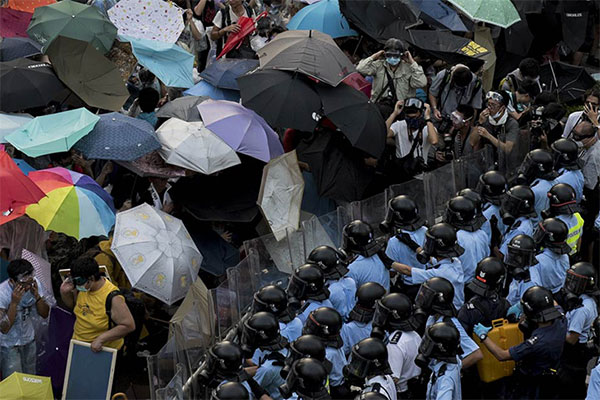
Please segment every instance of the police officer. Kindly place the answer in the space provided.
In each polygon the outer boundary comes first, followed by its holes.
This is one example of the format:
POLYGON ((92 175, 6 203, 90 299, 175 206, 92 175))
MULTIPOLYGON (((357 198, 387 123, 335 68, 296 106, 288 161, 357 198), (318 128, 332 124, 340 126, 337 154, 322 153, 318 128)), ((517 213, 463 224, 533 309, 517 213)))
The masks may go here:
POLYGON ((591 371, 589 375, 589 382, 587 390, 586 400, 594 400, 600 398, 600 357, 598 357, 596 363, 591 371))
POLYGON ((568 234, 567 243, 571 249, 568 256, 574 257, 580 247, 583 229, 584 221, 579 212, 579 207, 577 203, 574 189, 568 184, 562 183, 558 183, 551 188, 547 195, 549 199, 549 208, 542 212, 542 217, 547 218, 554 217, 564 222, 568 228, 568 234))
POLYGON ((248 390, 241 384, 237 382, 226 382, 221 384, 213 390, 211 395, 210 400, 250 400, 250 395, 248 390))
POLYGON ((322 363, 328 373, 332 370, 332 364, 326 358, 326 346, 320 338, 311 334, 305 334, 289 344, 289 352, 284 362, 284 365, 280 373, 283 378, 286 378, 294 362, 300 359, 309 357, 316 359, 322 363))
MULTIPOLYGON (((491 248, 499 246, 501 237, 505 232, 506 228, 501 217, 500 206, 506 193, 507 187, 506 177, 497 171, 489 171, 479 176, 478 188, 483 200, 482 213, 490 224, 489 227, 490 231, 486 232, 490 238, 491 248)), ((487 230, 485 223, 481 229, 487 230)))
POLYGON ((327 370, 320 361, 314 358, 302 358, 294 362, 284 384, 279 387, 280 392, 283 398, 299 399, 306 400, 327 400, 332 399, 327 390, 327 370))
POLYGON ((520 304, 521 299, 526 290, 533 286, 541 286, 540 272, 537 265, 538 263, 535 257, 536 253, 536 245, 533 239, 529 236, 521 234, 514 237, 508 245, 508 253, 505 258, 504 262, 508 269, 508 273, 512 278, 506 299, 510 303, 511 307, 508 314, 514 314, 518 317, 521 313, 520 304))
POLYGON ((534 207, 535 201, 535 196, 530 187, 522 185, 518 185, 510 188, 507 192, 502 202, 500 210, 503 223, 507 228, 502 240, 499 250, 495 252, 497 257, 503 259, 507 252, 507 246, 511 239, 521 233, 532 237, 534 226, 534 219, 537 215, 534 207))
POLYGON ((255 292, 253 299, 253 303, 252 307, 253 313, 264 311, 273 313, 278 318, 281 335, 285 337, 289 342, 293 341, 301 335, 302 327, 302 323, 299 318, 295 317, 294 313, 288 305, 287 293, 281 287, 274 285, 267 285, 255 292))
POLYGON ((488 237, 488 241, 492 240, 491 239, 491 224, 483 214, 483 199, 480 194, 476 191, 470 188, 466 188, 457 192, 457 196, 461 196, 465 197, 470 200, 475 204, 475 218, 479 221, 481 221, 481 229, 485 232, 488 237))
POLYGON ((579 149, 576 142, 571 139, 561 138, 552 143, 551 147, 553 151, 554 161, 554 167, 558 174, 554 181, 555 184, 562 183, 568 184, 575 190, 576 200, 579 205, 583 197, 584 178, 580 161, 578 157, 579 149))
POLYGON ((403 399, 419 397, 418 378, 421 372, 420 368, 414 363, 422 337, 415 331, 419 326, 418 322, 413 318, 413 306, 408 296, 400 293, 390 293, 377 301, 373 321, 373 328, 372 337, 377 337, 381 339, 390 338, 387 343, 388 359, 396 385, 397 397, 403 399))
POLYGON ((355 220, 344 226, 342 234, 342 252, 346 255, 348 259, 352 259, 348 267, 349 271, 347 275, 355 281, 357 288, 367 282, 375 282, 381 284, 388 292, 390 288, 390 276, 389 271, 381 258, 382 254, 385 258, 385 243, 378 242, 375 238, 373 231, 370 225, 360 220, 355 220))
POLYGON ((333 307, 332 303, 328 300, 330 292, 326 286, 324 276, 320 268, 314 264, 307 263, 299 267, 295 270, 290 278, 287 289, 289 303, 293 304, 294 307, 299 308, 298 317, 303 325, 311 311, 320 307, 333 307))
POLYGON ((552 154, 548 151, 541 149, 535 149, 528 153, 519 168, 517 180, 519 183, 529 185, 535 196, 535 201, 536 221, 541 220, 541 212, 548 207, 548 199, 547 194, 553 184, 554 180, 558 175, 554 169, 554 160, 552 154))
POLYGON ((567 271, 570 265, 568 255, 571 249, 566 242, 568 235, 568 230, 567 226, 563 221, 553 218, 547 218, 543 222, 539 223, 534 232, 533 238, 537 245, 538 253, 536 256, 539 266, 540 277, 543 287, 550 289, 554 293, 558 292, 563 285, 567 271))
POLYGON ((367 282, 358 288, 357 295, 356 304, 349 314, 348 319, 341 328, 341 336, 344 343, 343 348, 344 353, 347 357, 350 353, 352 346, 361 340, 370 336, 372 328, 372 321, 375 310, 375 302, 385 295, 386 291, 380 284, 373 282, 367 282))
POLYGON ((487 234, 481 229, 484 219, 477 216, 475 203, 464 196, 457 196, 447 201, 444 220, 456 229, 457 242, 464 250, 463 254, 459 256, 463 269, 464 281, 467 282, 475 277, 475 270, 479 261, 489 255, 489 239, 487 234))
POLYGON ((523 295, 521 302, 524 316, 519 323, 519 327, 524 333, 526 340, 522 343, 504 350, 486 335, 492 329, 479 324, 474 327, 474 332, 491 353, 500 361, 514 360, 518 363, 511 384, 507 387, 513 391, 511 398, 527 398, 531 399, 546 398, 551 398, 556 395, 555 383, 557 370, 567 330, 566 320, 560 309, 554 305, 554 299, 551 291, 538 285, 528 289, 523 295))
POLYGON ((326 280, 326 284, 330 293, 329 298, 334 308, 341 314, 345 319, 353 306, 357 289, 356 284, 353 279, 347 276, 348 271, 347 264, 343 258, 342 254, 334 248, 327 246, 319 246, 312 250, 308 257, 307 262, 315 264, 320 267, 326 280))
MULTIPOLYGON (((413 199, 406 195, 400 195, 390 200, 385 220, 381 224, 381 229, 390 235, 386 249, 386 255, 392 260, 421 269, 425 269, 425 265, 419 262, 416 257, 416 249, 423 246, 427 230, 424 219, 420 215, 419 210, 413 199)), ((411 276, 401 275, 396 281, 395 286, 398 291, 408 294, 412 299, 416 296, 419 286, 418 284, 413 284, 411 276)))
POLYGON ((461 353, 460 336, 458 329, 452 323, 446 322, 439 322, 432 325, 427 328, 419 349, 419 354, 415 362, 423 369, 429 369, 431 373, 427 387, 426 400, 462 399, 461 382, 460 378, 461 368, 461 359, 457 356, 461 353))
POLYGON ((412 280, 414 284, 420 284, 432 277, 443 277, 450 281, 456 290, 456 294, 453 300, 456 308, 460 308, 464 301, 464 278, 462 265, 459 256, 463 254, 464 250, 457 242, 455 229, 450 224, 444 223, 438 223, 430 228, 426 233, 426 239, 423 248, 417 248, 418 253, 417 257, 423 264, 427 264, 427 269, 414 268, 408 265, 396 262, 392 263, 392 268, 403 275, 412 276, 412 280))
POLYGON ((347 381, 356 386, 361 387, 366 392, 377 392, 384 395, 389 400, 397 400, 396 388, 388 360, 388 354, 386 346, 382 340, 377 338, 366 338, 353 345, 351 351, 348 363, 344 368, 344 375, 347 381))

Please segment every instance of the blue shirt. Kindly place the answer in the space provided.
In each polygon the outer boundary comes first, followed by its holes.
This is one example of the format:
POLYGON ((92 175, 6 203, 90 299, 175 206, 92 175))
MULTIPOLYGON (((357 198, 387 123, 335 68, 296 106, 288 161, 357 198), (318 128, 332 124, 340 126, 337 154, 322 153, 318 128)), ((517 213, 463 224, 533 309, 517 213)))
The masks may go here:
POLYGON ((344 383, 343 368, 347 363, 347 361, 342 348, 337 349, 328 346, 326 349, 326 359, 332 363, 332 369, 329 376, 329 382, 330 386, 339 386, 344 383))
POLYGON ((587 392, 586 400, 595 400, 600 399, 600 362, 596 367, 592 369, 590 376, 587 392))
POLYGON ((481 229, 474 232, 469 232, 465 230, 457 230, 457 241, 460 246, 464 248, 464 253, 459 258, 462 265, 464 278, 462 279, 466 282, 470 282, 475 276, 475 272, 478 262, 489 255, 490 251, 489 244, 489 240, 487 234, 481 229))
MULTIPOLYGON (((286 382, 281 376, 280 373, 282 366, 276 366, 272 364, 276 361, 274 360, 266 360, 261 363, 258 368, 254 377, 255 381, 268 392, 270 397, 274 400, 283 399, 279 391, 279 386, 286 382)), ((284 356, 288 354, 286 349, 280 351, 284 356)), ((265 353, 266 357, 269 353, 265 353)))
POLYGON ((554 181, 550 181, 543 179, 537 179, 534 180, 530 187, 534 193, 535 199, 535 203, 534 207, 537 214, 537 218, 536 221, 539 221, 541 217, 541 211, 546 210, 549 206, 549 199, 547 194, 554 184, 554 181))
POLYGON ((506 298, 508 302, 512 305, 519 303, 521 299, 524 292, 528 289, 533 286, 541 286, 539 275, 539 270, 537 269, 537 265, 529 268, 530 276, 529 280, 519 280, 513 279, 510 285, 508 294, 506 298))
POLYGON ((372 322, 370 321, 366 323, 354 321, 351 321, 343 324, 340 334, 344 343, 342 347, 344 353, 347 357, 349 355, 353 346, 360 341, 366 338, 370 337, 371 332, 372 328, 372 322))
POLYGON ((577 203, 581 202, 583 196, 584 180, 583 172, 580 170, 568 170, 564 168, 558 169, 559 176, 554 180, 554 184, 563 183, 568 184, 574 189, 577 203))
POLYGON ((333 308, 337 310, 343 318, 346 318, 354 306, 357 288, 355 281, 351 278, 345 276, 337 280, 331 280, 327 281, 328 287, 330 293, 329 300, 333 305, 333 308))
POLYGON ((370 282, 375 282, 381 284, 388 292, 390 288, 390 276, 389 272, 385 267, 383 263, 377 255, 366 258, 359 254, 357 257, 348 267, 349 271, 346 275, 354 280, 357 288, 358 288, 365 283, 370 282))
MULTIPOLYGON (((460 335, 460 345, 464 353, 460 356, 460 360, 465 358, 476 351, 479 350, 479 346, 475 342, 468 334, 460 322, 456 317, 452 317, 451 320, 452 322, 458 330, 460 335)), ((434 320, 434 316, 429 316, 426 323, 426 328, 427 328, 435 323, 444 321, 445 317, 441 316, 434 320)))
POLYGON ((501 253, 505 256, 508 254, 508 250, 507 246, 514 237, 520 234, 524 234, 532 237, 534 228, 532 220, 528 218, 524 217, 519 217, 508 229, 506 233, 503 238, 500 249, 501 253))
MULTIPOLYGON (((401 242, 394 236, 389 239, 386 250, 386 255, 393 260, 410 266, 414 268, 425 269, 425 265, 420 263, 416 258, 416 253, 405 244, 401 242)), ((425 245, 424 244, 427 228, 424 226, 414 231, 401 230, 406 233, 411 237, 411 239, 421 246, 425 245)), ((412 277, 410 276, 400 275, 406 285, 413 285, 412 277)))
POLYGON ((429 268, 425 270, 417 269, 413 269, 411 271, 414 284, 420 284, 433 277, 442 277, 450 281, 454 287, 455 292, 453 302, 454 306, 458 311, 464 302, 464 284, 463 269, 460 260, 457 258, 452 258, 450 259, 444 259, 439 262, 437 268, 429 268))
POLYGON ((568 331, 580 334, 579 335, 579 343, 587 343, 591 327, 594 321, 598 315, 596 302, 590 297, 583 293, 580 297, 583 303, 583 306, 570 311, 566 313, 568 325, 568 331))
POLYGON ((562 287, 565 281, 566 273, 570 266, 568 255, 565 254, 559 255, 547 248, 541 253, 536 256, 538 263, 539 272, 542 286, 550 290, 554 293, 558 292, 562 287))
POLYGON ((140 113, 137 118, 140 119, 144 120, 151 124, 155 128, 158 122, 158 117, 157 117, 155 112, 154 111, 149 113, 143 112, 140 113))
POLYGON ((281 336, 285 337, 290 343, 297 339, 298 337, 302 335, 302 331, 303 325, 302 321, 297 317, 286 323, 279 322, 280 332, 281 336))
MULTIPOLYGON (((40 317, 37 311, 35 296, 29 291, 25 292, 17 306, 16 314, 14 322, 7 334, 0 333, 0 346, 6 347, 22 346, 31 343, 35 338, 35 333, 34 320, 40 317)), ((0 308, 8 312, 11 301, 13 289, 8 280, 0 283, 0 308)), ((37 278, 35 278, 40 296, 45 297, 46 293, 44 287, 37 278)))
POLYGON ((481 229, 485 231, 491 239, 491 224, 490 222, 493 216, 496 216, 497 222, 497 227, 501 234, 505 233, 506 228, 502 220, 500 212, 500 206, 495 205, 491 203, 487 203, 483 205, 482 213, 487 220, 487 224, 484 224, 481 229))
POLYGON ((461 384, 460 376, 461 366, 460 360, 455 364, 434 360, 431 360, 429 367, 432 372, 427 388, 426 399, 429 400, 453 400, 462 399, 461 384), (440 370, 444 364, 446 367, 443 375, 440 375, 440 370), (431 383, 434 381, 435 376, 435 383, 431 383))
POLYGON ((297 318, 301 321, 302 325, 304 325, 309 314, 314 310, 321 307, 328 307, 333 308, 332 303, 327 299, 320 301, 312 300, 308 299, 304 304, 296 318, 297 318))

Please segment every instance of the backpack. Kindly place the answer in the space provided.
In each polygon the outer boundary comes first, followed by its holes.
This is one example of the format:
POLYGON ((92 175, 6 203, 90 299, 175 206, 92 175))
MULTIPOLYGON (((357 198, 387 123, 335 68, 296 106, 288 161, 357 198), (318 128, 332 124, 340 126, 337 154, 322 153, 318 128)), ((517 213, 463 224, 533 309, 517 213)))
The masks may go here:
MULTIPOLYGON (((437 100, 438 108, 441 109, 442 105, 440 101, 442 94, 446 88, 450 84, 451 78, 451 71, 447 69, 444 72, 444 76, 442 85, 438 95, 437 100)), ((460 104, 466 104, 470 105, 478 91, 482 87, 482 83, 481 79, 477 76, 475 84, 468 102, 460 104)))
POLYGON ((109 293, 106 299, 105 307, 108 318, 108 329, 110 330, 116 325, 111 317, 112 300, 116 296, 121 294, 124 298, 127 306, 132 314, 135 324, 135 330, 124 337, 124 354, 135 355, 136 353, 136 347, 141 331, 146 319, 146 309, 142 300, 136 297, 132 291, 128 289, 119 289, 109 293))

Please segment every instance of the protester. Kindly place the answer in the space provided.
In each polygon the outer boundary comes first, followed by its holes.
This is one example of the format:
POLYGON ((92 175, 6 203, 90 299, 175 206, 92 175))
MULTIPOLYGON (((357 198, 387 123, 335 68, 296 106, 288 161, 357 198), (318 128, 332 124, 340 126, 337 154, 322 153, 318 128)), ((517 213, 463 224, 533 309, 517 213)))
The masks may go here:
MULTIPOLYGON (((212 22, 213 26, 210 35, 211 40, 217 42, 216 53, 220 53, 229 35, 240 32, 241 27, 237 23, 241 16, 253 18, 254 14, 253 10, 242 0, 230 0, 228 5, 217 12, 212 22)), ((227 53, 227 58, 254 58, 255 53, 250 46, 249 39, 246 38, 240 48, 227 53)))
POLYGON ((154 89, 150 87, 146 87, 141 90, 138 97, 138 104, 141 111, 137 117, 138 118, 148 122, 154 127, 158 126, 157 125, 158 121, 155 111, 160 99, 159 93, 154 89))
POLYGON ((537 85, 540 92, 543 90, 539 79, 540 65, 534 58, 524 58, 519 64, 518 68, 508 74, 500 83, 500 89, 514 93, 522 84, 527 79, 534 81, 537 85))
POLYGON ((584 95, 584 107, 582 111, 575 111, 569 115, 564 127, 563 135, 561 136, 568 138, 572 138, 574 129, 580 122, 585 121, 591 122, 594 126, 598 127, 600 123, 598 119, 600 104, 600 90, 594 87, 586 91, 584 95))

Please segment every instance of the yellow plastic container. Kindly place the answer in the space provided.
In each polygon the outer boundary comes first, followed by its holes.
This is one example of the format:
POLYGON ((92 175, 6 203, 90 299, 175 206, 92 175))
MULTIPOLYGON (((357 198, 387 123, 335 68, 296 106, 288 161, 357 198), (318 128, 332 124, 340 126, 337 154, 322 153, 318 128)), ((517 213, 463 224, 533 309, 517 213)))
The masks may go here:
MULTIPOLYGON (((474 339, 481 349, 483 354, 483 359, 477 363, 477 367, 480 378, 483 382, 488 383, 493 382, 504 377, 512 376, 515 366, 515 361, 498 361, 493 354, 490 353, 486 346, 482 344, 477 335, 473 334, 474 339)), ((518 323, 510 323, 505 319, 499 319, 492 321, 493 329, 488 332, 488 337, 503 349, 508 349, 513 346, 520 344, 524 341, 523 333, 518 328, 518 323)))

